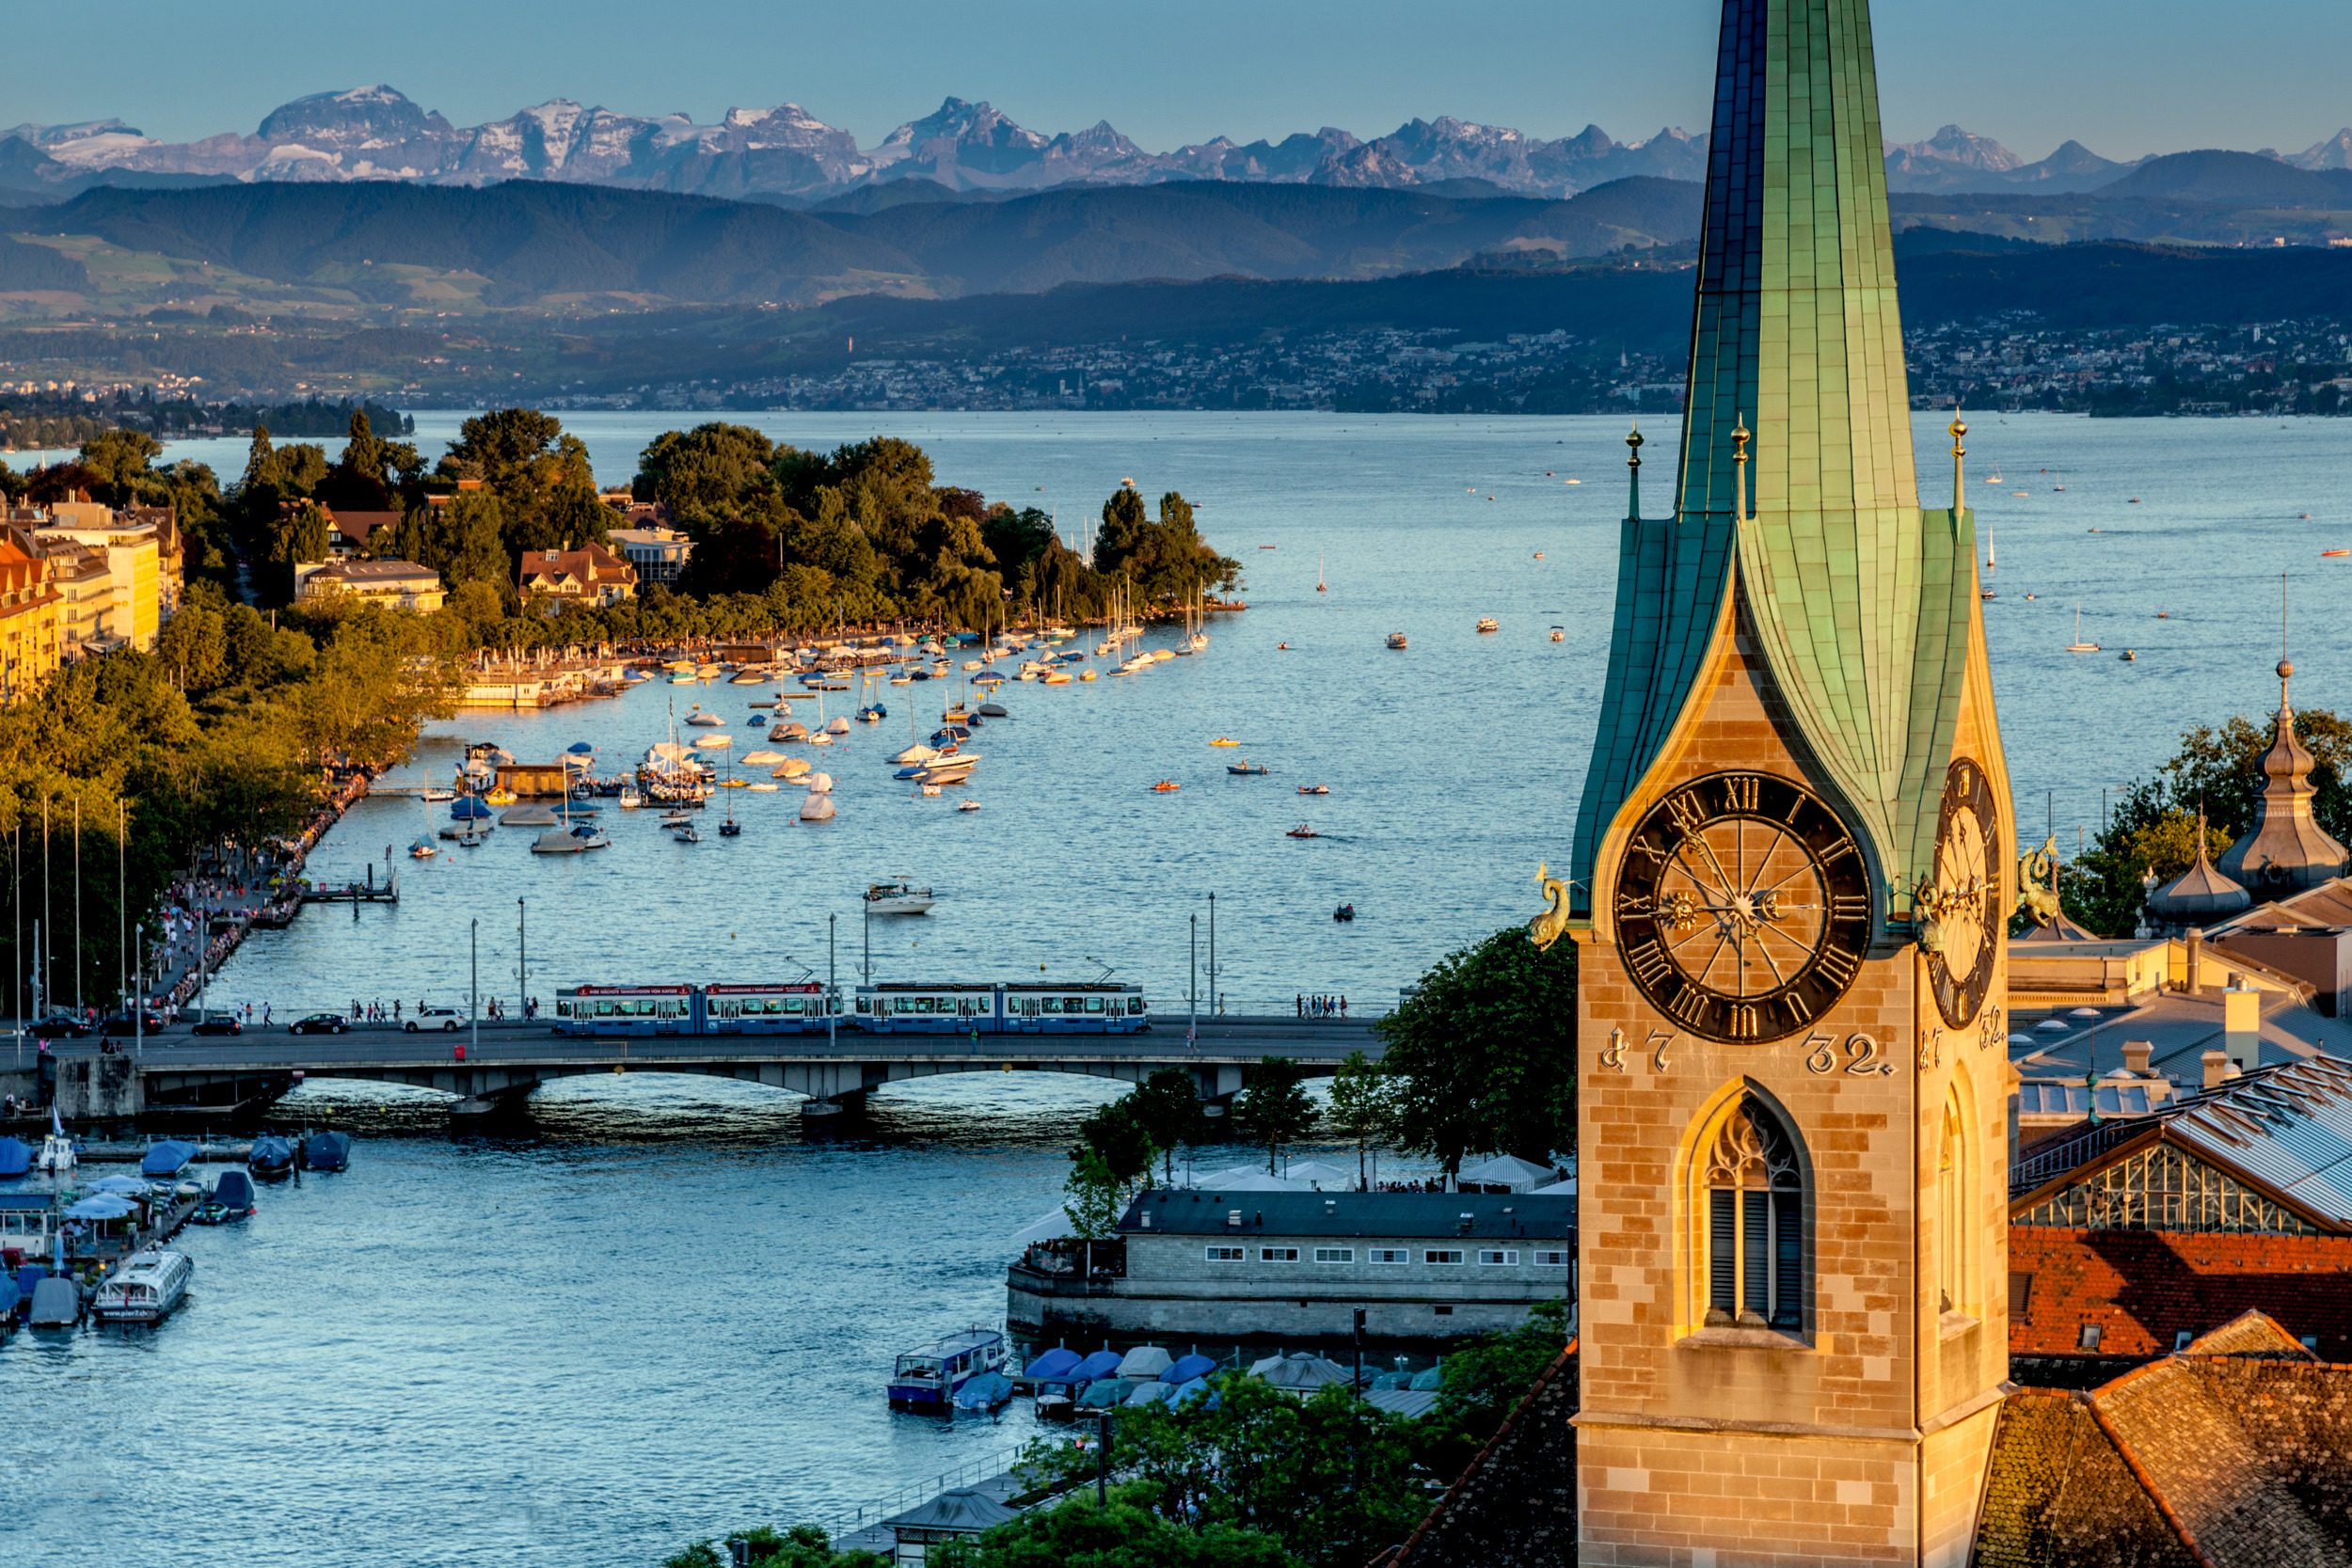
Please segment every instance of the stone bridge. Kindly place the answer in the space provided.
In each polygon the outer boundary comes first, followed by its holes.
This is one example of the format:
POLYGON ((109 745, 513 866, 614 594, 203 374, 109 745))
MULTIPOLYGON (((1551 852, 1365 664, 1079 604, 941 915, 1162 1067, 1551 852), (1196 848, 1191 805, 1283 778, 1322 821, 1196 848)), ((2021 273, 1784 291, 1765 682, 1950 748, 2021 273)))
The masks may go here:
POLYGON ((178 1029, 147 1039, 137 1055, 100 1055, 89 1041, 73 1042, 56 1050, 55 1101, 69 1120, 129 1119, 149 1113, 204 1111, 227 1118, 258 1115, 298 1084, 317 1080, 374 1080, 454 1095, 453 1115, 485 1115, 513 1110, 543 1082, 595 1073, 661 1072, 723 1077, 806 1096, 810 1115, 861 1107, 866 1095, 892 1083, 947 1073, 1028 1071, 1072 1073, 1137 1084, 1164 1068, 1187 1070, 1213 1111, 1229 1101, 1265 1055, 1292 1057, 1309 1075, 1330 1075, 1352 1050, 1376 1059, 1380 1049, 1367 1023, 1228 1017, 1202 1022, 1193 1041, 1180 1020, 1135 1035, 872 1035, 844 1029, 832 1041, 820 1035, 612 1037, 555 1037, 544 1024, 485 1027, 469 1050, 468 1034, 362 1028, 346 1035, 292 1037, 278 1028, 233 1037, 196 1037, 178 1029))

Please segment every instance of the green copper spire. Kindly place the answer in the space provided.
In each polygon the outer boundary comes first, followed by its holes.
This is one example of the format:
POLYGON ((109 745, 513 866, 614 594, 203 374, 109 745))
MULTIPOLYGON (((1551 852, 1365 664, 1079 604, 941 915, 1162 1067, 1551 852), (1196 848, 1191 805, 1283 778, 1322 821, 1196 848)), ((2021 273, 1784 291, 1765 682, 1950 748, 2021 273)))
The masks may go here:
POLYGON ((1926 773, 1949 740, 1973 611, 1973 542, 1965 514, 1918 510, 1868 20, 1866 0, 1725 0, 1676 517, 1626 523, 1610 673, 1574 850, 1575 876, 1587 881, 1599 840, 1672 732, 1737 583, 1738 610, 1808 747, 1874 850, 1883 886, 1902 888, 1924 863, 1916 805, 1926 773), (1739 490, 1741 420, 1754 420, 1745 517, 1739 490))

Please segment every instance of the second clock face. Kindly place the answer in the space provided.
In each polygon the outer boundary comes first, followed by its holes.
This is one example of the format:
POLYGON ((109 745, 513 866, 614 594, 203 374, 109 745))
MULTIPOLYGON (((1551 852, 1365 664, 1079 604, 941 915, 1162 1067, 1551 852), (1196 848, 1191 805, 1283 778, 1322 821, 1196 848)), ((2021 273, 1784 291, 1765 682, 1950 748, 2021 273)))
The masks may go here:
POLYGON ((1950 765, 1940 808, 1935 854, 1934 913, 1941 935, 1940 947, 1928 955, 1930 979, 1942 1017, 1952 1027, 1965 1026, 1976 1017, 1989 988, 2002 931, 2001 859, 1997 808, 1985 770, 1971 759, 1962 758, 1950 765))
POLYGON ((1617 869, 1613 908, 1619 951, 1636 985, 1657 1008, 1692 1033, 1723 1041, 1777 1039, 1809 1026, 1841 997, 1858 973, 1873 929, 1871 886, 1858 846, 1836 814, 1815 795, 1790 781, 1762 773, 1718 773, 1679 786, 1642 819, 1617 869))

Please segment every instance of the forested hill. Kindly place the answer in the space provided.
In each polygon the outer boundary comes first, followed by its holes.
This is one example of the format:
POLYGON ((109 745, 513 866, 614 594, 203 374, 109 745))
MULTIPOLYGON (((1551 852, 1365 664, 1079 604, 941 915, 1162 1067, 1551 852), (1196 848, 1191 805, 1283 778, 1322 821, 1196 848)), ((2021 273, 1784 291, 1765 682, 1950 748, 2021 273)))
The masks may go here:
POLYGON ((803 304, 876 290, 938 297, 1143 278, 1377 277, 1452 266, 1481 252, 1534 246, 1579 256, 1688 239, 1695 230, 1700 191, 1693 183, 1633 178, 1559 201, 1496 196, 1222 182, 1059 189, 1004 202, 907 202, 878 211, 813 213, 684 196, 521 181, 476 190, 373 182, 347 184, 256 183, 177 190, 102 189, 38 213, 41 236, 91 235, 121 249, 350 295, 356 304, 417 304, 453 277, 470 279, 491 306, 614 296, 614 303, 803 304))

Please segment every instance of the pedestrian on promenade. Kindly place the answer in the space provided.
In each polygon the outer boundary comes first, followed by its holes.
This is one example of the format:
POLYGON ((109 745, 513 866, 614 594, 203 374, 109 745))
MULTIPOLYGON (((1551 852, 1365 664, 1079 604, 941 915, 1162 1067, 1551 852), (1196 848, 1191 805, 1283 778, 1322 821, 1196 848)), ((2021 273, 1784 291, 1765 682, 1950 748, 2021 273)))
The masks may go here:
POLYGON ((1297 993, 1296 998, 1297 1015, 1302 1021, 1306 1016, 1304 993, 1297 993))
POLYGON ((1339 1000, 1339 1010, 1342 1021, 1345 1020, 1348 1008, 1347 999, 1343 993, 1339 1000))

